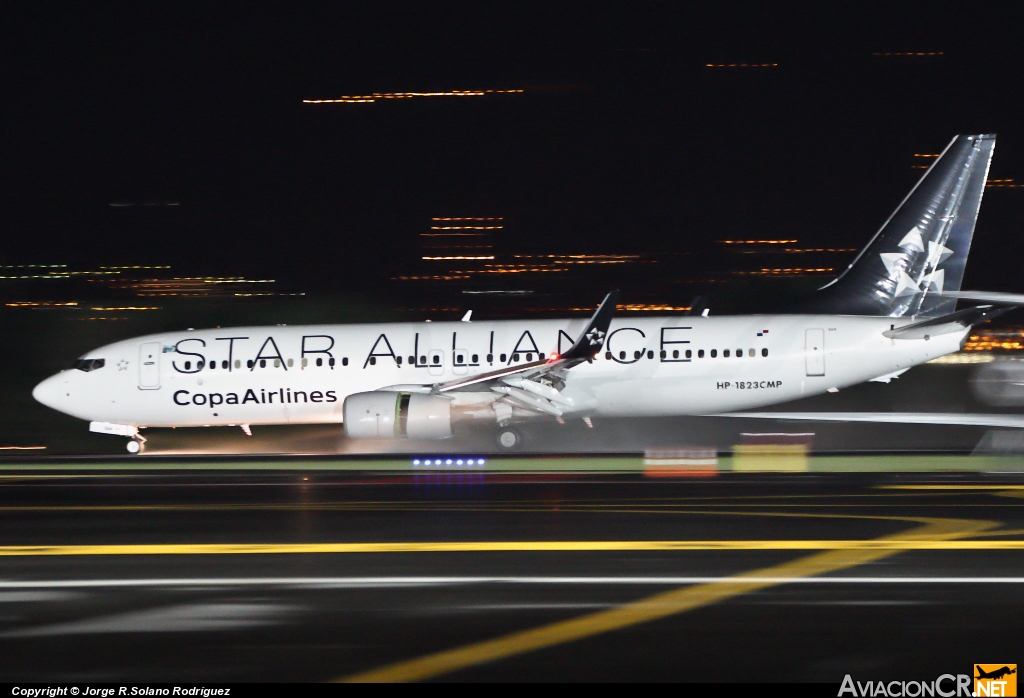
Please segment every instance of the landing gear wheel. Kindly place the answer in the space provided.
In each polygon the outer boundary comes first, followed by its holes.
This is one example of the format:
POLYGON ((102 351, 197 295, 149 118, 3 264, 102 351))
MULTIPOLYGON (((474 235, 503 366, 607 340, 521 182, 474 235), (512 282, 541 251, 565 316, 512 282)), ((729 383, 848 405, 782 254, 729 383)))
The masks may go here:
POLYGON ((498 433, 497 438, 497 443, 500 449, 507 451, 515 450, 520 447, 523 441, 522 434, 516 429, 512 427, 502 427, 498 433))
POLYGON ((132 454, 140 454, 143 450, 143 444, 140 440, 132 439, 127 443, 126 447, 128 452, 132 454))

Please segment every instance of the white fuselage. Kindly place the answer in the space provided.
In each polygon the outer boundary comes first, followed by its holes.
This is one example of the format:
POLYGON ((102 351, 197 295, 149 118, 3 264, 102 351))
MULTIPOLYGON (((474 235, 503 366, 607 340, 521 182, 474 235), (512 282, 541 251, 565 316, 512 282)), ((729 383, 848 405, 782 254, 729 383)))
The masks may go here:
MULTIPOLYGON (((430 385, 535 360, 568 349, 586 324, 586 319, 557 320, 250 327, 163 333, 117 342, 89 352, 84 358, 104 359, 103 368, 87 371, 67 369, 39 384, 33 395, 47 406, 86 420, 136 426, 171 427, 241 424, 341 423, 343 403, 347 395, 399 385, 430 385)), ((913 322, 908 317, 770 316, 620 318, 612 322, 604 348, 595 360, 569 369, 562 394, 573 402, 569 413, 584 416, 662 416, 717 413, 760 407, 841 388, 891 374, 958 350, 968 330, 922 339, 889 339, 882 332, 913 322)))

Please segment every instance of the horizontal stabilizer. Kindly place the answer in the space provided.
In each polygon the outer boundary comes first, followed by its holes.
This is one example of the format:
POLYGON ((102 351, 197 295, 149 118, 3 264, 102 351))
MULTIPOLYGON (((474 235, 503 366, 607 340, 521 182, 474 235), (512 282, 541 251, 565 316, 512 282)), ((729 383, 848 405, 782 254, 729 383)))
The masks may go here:
POLYGON ((988 303, 999 305, 1006 305, 1019 306, 1024 305, 1024 294, 1015 294, 998 292, 976 291, 961 291, 957 292, 947 292, 941 293, 942 297, 952 299, 988 303))
POLYGON ((919 339, 962 331, 976 324, 987 321, 1012 310, 1014 307, 996 307, 989 305, 984 305, 955 312, 950 314, 921 321, 883 332, 884 336, 895 339, 919 339))

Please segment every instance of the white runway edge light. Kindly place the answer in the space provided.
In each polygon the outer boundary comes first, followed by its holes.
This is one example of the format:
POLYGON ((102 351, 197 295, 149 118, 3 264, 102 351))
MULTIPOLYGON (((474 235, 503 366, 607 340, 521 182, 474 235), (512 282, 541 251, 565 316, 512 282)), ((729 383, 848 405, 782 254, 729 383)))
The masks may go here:
POLYGON ((484 457, 450 456, 441 456, 435 457, 413 458, 411 463, 414 468, 474 468, 483 467, 487 464, 484 457))

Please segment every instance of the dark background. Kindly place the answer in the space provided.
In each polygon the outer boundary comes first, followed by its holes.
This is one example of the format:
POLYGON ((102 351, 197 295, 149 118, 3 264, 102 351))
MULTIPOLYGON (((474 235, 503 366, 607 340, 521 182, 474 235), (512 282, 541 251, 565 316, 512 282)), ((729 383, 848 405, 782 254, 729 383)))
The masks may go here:
MULTIPOLYGON (((702 294, 716 313, 783 308, 788 297, 826 283, 830 274, 746 276, 761 267, 843 268, 855 252, 773 255, 719 243, 723 239, 798 239, 797 248, 861 248, 923 172, 917 153, 938 153, 956 133, 997 132, 999 139, 990 178, 1024 180, 1024 125, 1020 110, 1023 13, 1015 3, 735 4, 733 3, 346 3, 314 8, 280 4, 22 4, 5 7, 0 25, 0 298, 0 446, 47 444, 47 453, 120 452, 123 445, 31 400, 31 387, 95 346, 147 333, 205 326, 458 318, 471 307, 475 318, 586 314, 610 287, 623 288, 624 313, 678 309, 702 294), (419 258, 432 217, 502 217, 504 228, 492 237, 498 262, 515 262, 514 254, 641 254, 636 263, 571 267, 569 272, 461 277, 458 281, 397 281, 396 276, 448 273, 419 258), (356 93, 523 89, 524 93, 335 104, 302 103, 356 93), (196 276, 274 279, 275 284, 210 285, 203 293, 179 293, 196 276), (178 288, 168 297, 141 291, 151 276, 178 288), (170 265, 170 269, 103 271, 110 265, 170 265), (771 63, 771 68, 708 68, 709 63, 771 63)), ((987 189, 963 287, 1024 293, 1020 271, 1024 186, 987 189)), ((967 409, 970 367, 952 367, 892 386, 866 385, 850 397, 860 408, 967 409)), ((916 435, 911 447, 961 448, 934 429, 916 435)), ((1003 326, 1021 321, 1018 311, 999 319, 1003 326)), ((322 448, 284 441, 280 448, 322 448)), ((885 437, 876 446, 901 446, 885 437)))
MULTIPOLYGON (((920 175, 913 153, 940 151, 957 132, 996 132, 1000 135, 991 177, 1024 177, 1024 129, 1021 121, 1022 11, 1013 3, 706 4, 662 3, 487 3, 342 3, 320 8, 257 4, 10 5, 0 26, 4 105, 0 125, 0 215, 4 232, 0 263, 171 264, 177 271, 265 275, 315 291, 361 291, 379 286, 405 260, 418 258, 417 237, 432 216, 505 216, 505 244, 517 251, 670 253, 698 251, 721 237, 797 237, 801 244, 861 247, 920 175), (524 88, 522 95, 311 105, 301 101, 352 93, 524 88), (768 69, 706 69, 713 62, 772 62, 768 69), (941 57, 885 57, 873 53, 921 51, 941 57), (117 202, 181 205, 112 207, 117 202)), ((1024 292, 1017 270, 1024 189, 988 190, 964 287, 1024 292)))

